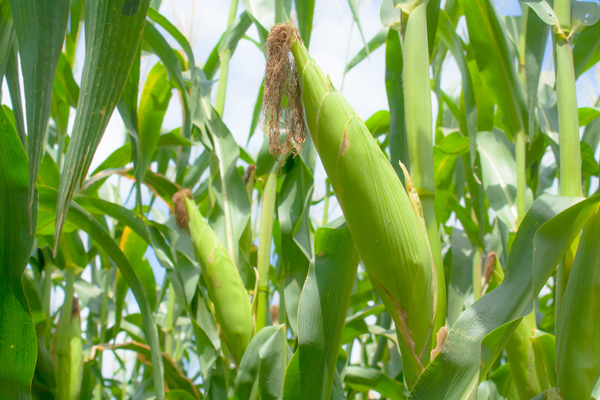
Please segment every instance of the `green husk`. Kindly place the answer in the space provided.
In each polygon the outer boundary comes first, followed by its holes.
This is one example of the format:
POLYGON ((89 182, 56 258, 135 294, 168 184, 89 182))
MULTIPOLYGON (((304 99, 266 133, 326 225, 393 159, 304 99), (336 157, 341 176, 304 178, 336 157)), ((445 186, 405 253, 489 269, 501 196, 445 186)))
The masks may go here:
POLYGON ((200 213, 190 191, 186 189, 178 192, 173 197, 177 222, 179 226, 190 234, 196 260, 200 263, 211 301, 214 305, 216 319, 220 326, 222 335, 235 361, 238 365, 254 333, 254 325, 249 298, 240 275, 237 269, 217 235, 200 213))
MULTIPOLYGON (((395 323, 403 360, 405 379, 411 388, 430 360, 429 342, 431 337, 436 305, 437 279, 423 223, 415 211, 420 209, 420 203, 412 204, 396 173, 365 125, 345 99, 333 86, 310 56, 298 37, 297 31, 290 25, 275 25, 268 41, 286 39, 295 60, 308 128, 340 205, 361 258, 382 300, 395 323)), ((265 96, 265 103, 278 107, 282 100, 265 96)), ((267 60, 267 70, 271 67, 267 60)))

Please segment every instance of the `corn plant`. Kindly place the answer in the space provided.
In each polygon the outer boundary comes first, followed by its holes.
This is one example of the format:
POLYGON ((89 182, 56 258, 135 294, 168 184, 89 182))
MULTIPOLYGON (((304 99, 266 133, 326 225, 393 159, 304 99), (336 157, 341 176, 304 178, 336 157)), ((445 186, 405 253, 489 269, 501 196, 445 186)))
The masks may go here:
POLYGON ((72 400, 177 399, 286 400, 373 399, 594 400, 600 398, 600 97, 589 100, 581 92, 600 68, 600 7, 597 3, 563 0, 513 3, 521 16, 505 16, 491 0, 382 0, 378 2, 352 0, 340 5, 358 31, 361 50, 347 61, 342 75, 326 75, 310 42, 338 40, 312 29, 322 3, 311 0, 231 0, 220 40, 194 42, 168 13, 170 5, 159 0, 0 0, 0 71, 9 89, 0 113, 0 399, 72 400), (266 66, 252 111, 247 143, 237 143, 226 122, 236 111, 226 100, 237 88, 231 79, 238 44, 249 42, 266 66), (385 86, 389 108, 365 116, 342 94, 345 81, 377 51, 385 52, 385 86), (126 140, 97 166, 93 161, 112 116, 122 119, 126 140), (363 12, 377 6, 381 24, 367 26, 363 12), (169 129, 172 104, 181 109, 180 127, 169 129), (208 58, 200 60, 197 46, 207 50, 208 58), (380 31, 368 41, 368 31, 380 31))

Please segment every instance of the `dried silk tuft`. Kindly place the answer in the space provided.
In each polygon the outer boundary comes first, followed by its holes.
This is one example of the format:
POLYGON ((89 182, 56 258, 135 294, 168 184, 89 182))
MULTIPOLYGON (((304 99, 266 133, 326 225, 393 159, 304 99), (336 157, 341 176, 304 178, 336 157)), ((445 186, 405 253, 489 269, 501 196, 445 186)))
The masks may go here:
POLYGON ((272 29, 265 45, 265 50, 267 57, 264 88, 264 95, 261 127, 268 134, 270 151, 277 159, 279 155, 286 155, 290 153, 296 155, 302 150, 302 145, 308 134, 304 119, 299 78, 297 68, 291 52, 292 46, 296 40, 301 40, 296 27, 289 23, 275 25, 272 29), (280 138, 283 130, 286 135, 285 141, 282 145, 280 138))
POLYGON ((193 199, 193 194, 189 189, 185 189, 179 191, 173 195, 173 199, 174 211, 176 222, 178 227, 189 234, 189 218, 186 207, 185 200, 187 198, 193 199))

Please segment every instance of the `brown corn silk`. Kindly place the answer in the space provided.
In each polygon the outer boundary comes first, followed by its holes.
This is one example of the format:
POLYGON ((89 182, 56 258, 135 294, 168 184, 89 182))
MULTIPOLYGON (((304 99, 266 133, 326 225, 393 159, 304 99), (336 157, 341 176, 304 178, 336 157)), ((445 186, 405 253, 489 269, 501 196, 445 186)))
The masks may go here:
POLYGON ((298 72, 290 51, 292 44, 299 35, 295 27, 287 24, 278 24, 273 29, 265 46, 265 50, 267 57, 264 86, 264 98, 261 125, 269 137, 270 152, 274 155, 293 153, 298 154, 307 135, 306 126, 304 122, 300 86, 298 72), (282 126, 286 133, 286 141, 282 147, 279 139, 282 126))
MULTIPOLYGON (((361 258, 385 306, 395 322, 407 385, 411 388, 430 360, 431 354, 427 346, 431 337, 436 304, 436 275, 426 234, 409 198, 387 157, 380 149, 369 131, 353 109, 311 58, 298 36, 297 30, 288 24, 273 26, 267 45, 270 49, 266 76, 285 80, 289 73, 274 74, 272 70, 293 71, 293 66, 280 66, 283 62, 295 63, 298 76, 287 83, 293 88, 299 85, 308 128, 340 205, 361 258)), ((272 120, 281 113, 276 109, 282 105, 281 91, 267 91, 265 86, 265 114, 272 120)), ((267 132, 272 141, 277 142, 280 132, 276 124, 269 124, 267 132)), ((294 102, 294 112, 297 113, 298 104, 294 102)), ((287 87, 281 82, 274 87, 287 87)))

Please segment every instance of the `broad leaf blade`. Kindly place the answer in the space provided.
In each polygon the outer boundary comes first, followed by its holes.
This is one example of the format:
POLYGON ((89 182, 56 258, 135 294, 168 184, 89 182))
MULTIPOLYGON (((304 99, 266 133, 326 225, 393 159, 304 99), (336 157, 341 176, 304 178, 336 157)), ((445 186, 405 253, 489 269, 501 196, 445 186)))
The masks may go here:
MULTIPOLYGON (((143 317, 143 326, 151 351, 153 370, 153 374, 156 397, 160 400, 164 400, 164 375, 163 362, 160 353, 160 346, 158 334, 152 311, 149 305, 146 293, 137 275, 126 257, 105 228, 95 219, 76 203, 72 202, 69 208, 69 212, 65 216, 67 220, 85 232, 101 246, 112 259, 120 270, 131 289, 135 297, 143 317)), ((40 187, 40 210, 53 213, 58 200, 58 196, 55 190, 47 187, 40 187)), ((135 232, 144 238, 144 232, 135 232)))
POLYGON ((586 399, 590 398, 594 385, 600 376, 600 341, 599 337, 600 327, 600 215, 598 207, 595 212, 588 220, 584 227, 557 319, 556 333, 557 343, 556 359, 558 383, 562 395, 567 399, 586 399))
MULTIPOLYGON (((0 398, 23 400, 30 399, 30 388, 36 363, 37 346, 33 320, 21 281, 33 243, 34 235, 30 233, 27 203, 28 195, 27 173, 28 169, 25 151, 6 113, 0 108, 0 142, 3 146, 0 155, 0 231, 0 398)), ((37 218, 37 204, 32 209, 33 223, 37 218)))
POLYGON ((143 32, 149 0, 133 2, 126 0, 118 0, 111 2, 85 2, 86 38, 86 55, 83 72, 80 96, 71 139, 67 153, 59 191, 55 237, 59 238, 72 197, 77 185, 81 183, 86 175, 94 155, 115 107, 121 96, 143 32))
POLYGON ((294 367, 291 362, 286 373, 284 389, 284 399, 296 399, 298 389, 302 388, 302 398, 311 400, 322 399, 329 399, 336 370, 336 364, 348 305, 359 259, 353 240, 343 218, 339 218, 324 227, 318 229, 315 235, 315 256, 311 263, 300 301, 298 328, 298 351, 295 357, 299 358, 298 373, 292 373, 289 369, 294 367))
POLYGON ((574 238, 574 234, 600 202, 600 195, 581 202, 578 198, 543 195, 535 201, 522 223, 515 237, 507 263, 505 279, 500 286, 484 296, 460 316, 451 329, 438 356, 431 363, 420 377, 408 398, 415 400, 437 398, 452 400, 469 398, 478 387, 480 367, 493 363, 504 337, 511 334, 518 320, 531 312, 534 300, 574 238), (482 352, 482 341, 493 331, 495 351, 487 352, 485 359, 481 358, 482 352), (497 335, 497 328, 502 328, 502 336, 497 335))
POLYGON ((51 98, 55 72, 62 48, 66 30, 70 4, 70 0, 56 0, 51 2, 31 0, 12 0, 11 6, 21 62, 26 105, 29 164, 29 210, 32 208, 39 164, 45 144, 45 135, 51 108, 51 98))
POLYGON ((470 40, 481 76, 492 98, 502 111, 506 119, 505 124, 510 138, 520 131, 525 131, 527 124, 526 104, 523 89, 517 77, 513 61, 511 60, 506 39, 493 4, 487 0, 461 0, 460 2, 465 12, 470 40))

